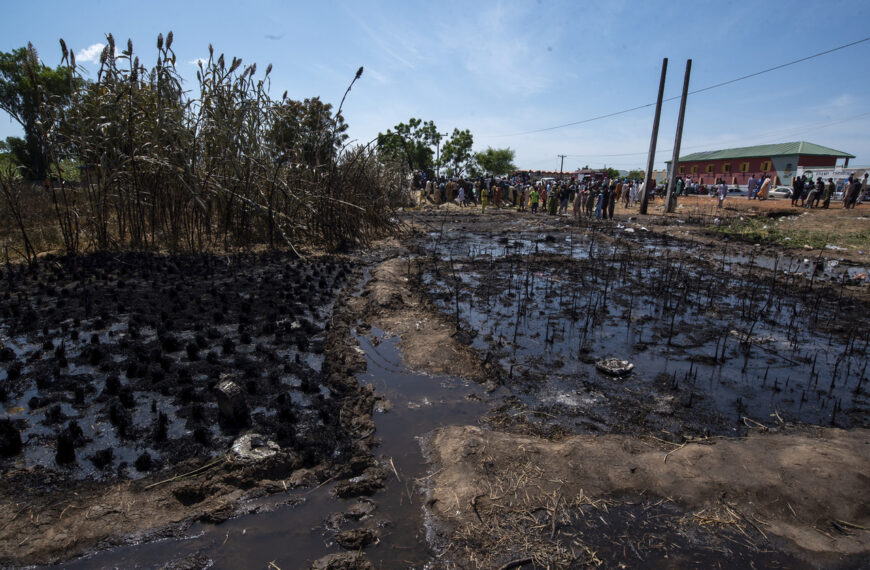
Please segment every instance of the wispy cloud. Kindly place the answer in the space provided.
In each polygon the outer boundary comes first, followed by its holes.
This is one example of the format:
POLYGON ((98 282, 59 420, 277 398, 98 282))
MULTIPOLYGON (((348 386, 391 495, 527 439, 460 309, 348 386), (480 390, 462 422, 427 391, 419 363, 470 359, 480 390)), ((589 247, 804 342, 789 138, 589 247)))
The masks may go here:
POLYGON ((101 54, 106 45, 102 43, 95 43, 88 47, 83 49, 76 53, 76 61, 79 63, 88 62, 95 63, 99 63, 101 54))
POLYGON ((188 63, 195 66, 203 65, 204 66, 206 65, 208 60, 200 57, 193 60, 190 60, 188 63))
POLYGON ((264 38, 275 41, 282 39, 284 37, 284 33, 278 35, 274 34, 264 34, 264 38))
POLYGON ((479 12, 476 18, 445 26, 440 35, 440 43, 452 49, 466 69, 479 81, 496 89, 500 92, 534 94, 545 91, 552 82, 552 46, 558 42, 560 34, 559 26, 551 26, 544 37, 540 35, 518 33, 532 15, 529 7, 519 4, 506 4, 498 3, 489 9, 479 12))
MULTIPOLYGON (((348 14, 354 20, 370 41, 381 53, 385 55, 395 64, 410 69, 415 69, 421 59, 421 55, 415 44, 410 41, 406 34, 396 33, 395 29, 411 29, 411 25, 404 25, 394 19, 388 21, 384 20, 373 27, 367 23, 371 18, 365 19, 356 13, 355 9, 348 8, 348 14)), ((420 36, 414 36, 416 40, 420 36)))
POLYGON ((364 75, 371 78, 376 82, 380 84, 385 84, 389 83, 389 78, 375 69, 371 67, 366 67, 364 75))

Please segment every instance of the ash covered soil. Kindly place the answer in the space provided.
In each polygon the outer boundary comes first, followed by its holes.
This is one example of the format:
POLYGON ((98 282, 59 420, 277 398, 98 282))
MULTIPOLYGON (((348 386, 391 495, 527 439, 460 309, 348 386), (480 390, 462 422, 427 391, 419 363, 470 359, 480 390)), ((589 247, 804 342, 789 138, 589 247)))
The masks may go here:
MULTIPOLYGON (((351 336, 334 309, 355 267, 345 258, 324 257, 303 261, 281 254, 188 257, 124 253, 41 259, 35 266, 13 266, 2 269, 0 400, 6 412, 0 423, 0 466, 3 482, 0 498, 0 564, 52 563, 94 549, 177 534, 195 521, 218 522, 244 511, 244 499, 336 477, 359 475, 371 467, 372 393, 359 387, 354 375, 365 361, 345 345, 351 336)), ((349 484, 343 492, 351 496, 357 491, 349 484)))

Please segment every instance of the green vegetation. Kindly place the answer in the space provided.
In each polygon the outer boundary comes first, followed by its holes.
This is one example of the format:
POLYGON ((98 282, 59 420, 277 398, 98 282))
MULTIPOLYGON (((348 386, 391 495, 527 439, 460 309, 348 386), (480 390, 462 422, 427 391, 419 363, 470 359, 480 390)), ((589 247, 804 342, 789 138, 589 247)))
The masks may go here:
POLYGON ((753 217, 736 218, 726 225, 709 226, 712 231, 748 242, 779 246, 786 248, 802 248, 807 245, 814 249, 823 249, 826 245, 863 250, 870 250, 870 229, 851 229, 842 225, 818 228, 808 227, 793 227, 790 221, 759 216, 753 217))
MULTIPOLYGON (((0 109, 8 113, 24 130, 25 138, 9 137, 6 141, 7 148, 23 168, 23 172, 32 180, 44 180, 49 170, 49 162, 57 159, 49 156, 52 150, 47 140, 50 132, 57 127, 65 110, 69 109, 72 93, 84 83, 74 72, 74 58, 70 66, 59 66, 54 70, 41 63, 37 53, 31 43, 11 52, 0 52, 0 109)), ((61 41, 64 58, 68 57, 65 44, 61 41)))
POLYGON ((488 147, 485 151, 476 153, 474 157, 484 172, 495 175, 503 175, 517 169, 513 162, 516 152, 509 148, 499 149, 495 149, 488 147))
POLYGON ((473 141, 473 137, 469 130, 464 130, 454 129, 452 135, 445 143, 441 155, 441 164, 446 166, 446 171, 448 176, 463 176, 468 175, 473 176, 477 174, 477 167, 472 151, 473 141))
POLYGON ((379 133, 377 139, 378 151, 384 160, 397 162, 413 171, 418 170, 424 171, 429 178, 434 177, 435 171, 435 147, 440 144, 441 137, 433 121, 424 122, 420 119, 412 118, 406 123, 400 123, 394 127, 395 130, 388 129, 385 133, 379 133))
POLYGON ((400 165, 403 170, 422 171, 430 178, 434 177, 437 169, 444 167, 447 175, 453 177, 477 177, 484 173, 495 175, 506 175, 517 168, 514 164, 515 152, 511 148, 495 149, 488 147, 485 151, 473 153, 473 134, 467 129, 463 130, 455 129, 448 139, 441 145, 443 135, 438 130, 434 122, 412 118, 406 123, 400 123, 385 133, 379 133, 377 140, 378 152, 382 160, 400 165))

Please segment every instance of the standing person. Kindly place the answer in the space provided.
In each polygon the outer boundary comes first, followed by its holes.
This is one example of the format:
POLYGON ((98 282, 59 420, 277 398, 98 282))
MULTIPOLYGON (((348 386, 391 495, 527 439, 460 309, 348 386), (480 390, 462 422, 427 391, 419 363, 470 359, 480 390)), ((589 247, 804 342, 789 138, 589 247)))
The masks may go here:
POLYGON ((831 198, 835 190, 836 186, 832 178, 828 178, 828 182, 825 186, 824 197, 822 208, 824 209, 828 209, 830 205, 831 198))
POLYGON ((809 182, 807 196, 804 207, 808 209, 813 209, 813 202, 816 201, 820 190, 822 189, 821 182, 821 178, 819 178, 819 184, 814 183, 811 179, 809 182))
POLYGON ((606 185, 605 187, 603 184, 597 193, 594 209, 594 217, 597 219, 602 219, 602 214, 603 204, 605 200, 606 185))
POLYGON ((538 191, 537 187, 533 187, 530 193, 530 204, 532 214, 537 213, 538 209, 538 203, 540 198, 540 194, 538 191))
POLYGON ((595 207, 596 189, 594 185, 590 184, 587 188, 585 198, 585 212, 588 217, 592 217, 595 207))
POLYGON ((682 177, 678 175, 675 185, 675 189, 674 196, 678 197, 682 196, 685 186, 685 183, 682 177))
POLYGON ((802 177, 794 176, 792 184, 793 188, 792 189, 791 203, 792 207, 797 206, 798 199, 802 201, 804 186, 804 178, 802 177))
POLYGON ((851 203, 851 207, 854 208, 862 201, 867 190, 867 180, 868 176, 866 172, 863 180, 856 178, 855 181, 855 189, 853 193, 851 203))
POLYGON ((611 188, 609 194, 608 199, 606 203, 606 215, 607 219, 612 220, 613 218, 617 197, 616 190, 615 186, 611 188))
POLYGON ((720 179, 719 185, 718 185, 717 189, 718 203, 717 208, 722 209, 724 201, 727 196, 728 188, 726 183, 724 179, 720 179))
POLYGON ((765 175, 760 187, 758 194, 758 200, 768 200, 768 194, 771 185, 771 181, 770 177, 765 175))
POLYGON ((481 194, 480 198, 482 209, 482 214, 485 213, 485 209, 487 205, 489 193, 486 187, 481 188, 481 194))
POLYGON ((558 189, 552 186, 548 194, 548 199, 546 203, 546 209, 548 215, 557 215, 558 199, 558 189))
POLYGON ((848 181, 844 186, 843 193, 843 207, 847 209, 850 207, 851 200, 852 196, 854 178, 853 175, 850 175, 848 181))
POLYGON ((584 195, 581 190, 582 184, 576 189, 572 206, 573 206, 573 213, 575 220, 579 222, 581 215, 583 207, 584 199, 584 195))
POLYGON ((637 202, 637 179, 631 183, 631 188, 628 192, 628 206, 630 207, 634 206, 634 203, 637 202))
POLYGON ((459 188, 458 197, 457 199, 460 206, 460 207, 464 207, 465 205, 466 198, 465 193, 465 189, 463 185, 460 185, 459 188))
POLYGON ((862 187, 860 193, 857 198, 857 202, 859 203, 863 202, 865 198, 870 190, 868 187, 868 176, 870 176, 870 173, 865 172, 862 183, 862 187))
POLYGON ((570 194, 568 187, 563 183, 559 192, 559 205, 558 214, 560 215, 564 214, 567 215, 567 211, 570 194))
POLYGON ((750 200, 757 198, 755 195, 757 191, 757 183, 755 178, 753 174, 751 174, 747 184, 747 199, 750 200))

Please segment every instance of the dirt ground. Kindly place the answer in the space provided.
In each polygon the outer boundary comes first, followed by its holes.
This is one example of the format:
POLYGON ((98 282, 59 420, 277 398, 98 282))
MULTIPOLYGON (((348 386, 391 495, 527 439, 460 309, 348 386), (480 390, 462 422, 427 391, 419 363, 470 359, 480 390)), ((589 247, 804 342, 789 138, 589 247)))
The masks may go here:
MULTIPOLYGON (((599 540, 594 534, 604 529, 584 526, 585 519, 611 518, 607 507, 630 504, 648 506, 665 501, 677 507, 682 517, 671 515, 670 528, 656 533, 665 538, 709 528, 739 542, 735 549, 784 550, 807 564, 825 565, 846 560, 863 561, 870 550, 870 484, 870 431, 820 429, 778 433, 756 433, 741 439, 706 439, 669 446, 653 439, 612 435, 570 437, 557 442, 490 431, 474 427, 458 426, 439 430, 428 439, 425 447, 432 455, 434 470, 428 504, 435 517, 444 524, 440 538, 444 549, 477 567, 494 567, 531 557, 538 566, 590 563, 598 558, 599 540)), ((634 534, 634 548, 623 558, 610 552, 608 567, 661 558, 641 533, 634 534)), ((678 565, 683 548, 677 547, 667 552, 678 565)), ((709 551, 717 554, 719 545, 709 551)))

